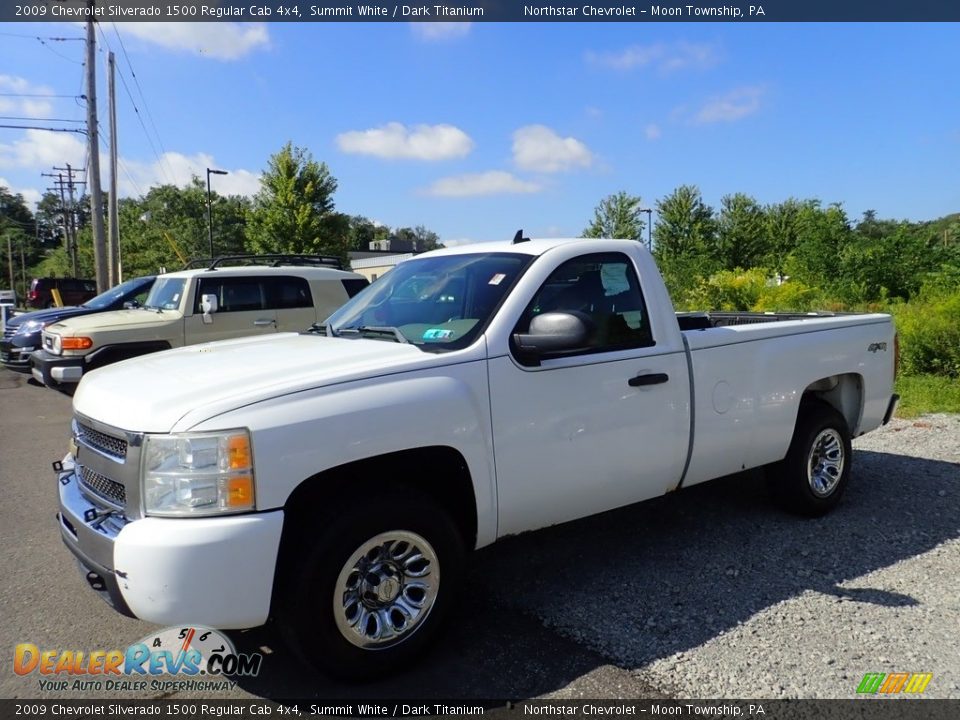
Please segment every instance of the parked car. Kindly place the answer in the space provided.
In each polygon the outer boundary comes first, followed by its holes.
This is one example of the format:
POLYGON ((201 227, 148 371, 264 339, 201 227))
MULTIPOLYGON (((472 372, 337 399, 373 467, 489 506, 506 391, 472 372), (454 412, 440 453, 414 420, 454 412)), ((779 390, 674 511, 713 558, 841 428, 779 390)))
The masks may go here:
POLYGON ((52 308, 57 306, 52 292, 55 288, 59 293, 63 307, 79 305, 97 296, 97 288, 96 281, 84 279, 44 277, 46 278, 34 278, 27 293, 26 303, 29 308, 52 308))
POLYGON ((204 267, 159 275, 142 307, 68 319, 48 326, 43 332, 42 348, 31 354, 31 371, 37 380, 49 386, 78 383, 85 372, 110 363, 161 350, 248 335, 274 334, 280 331, 301 331, 324 318, 368 284, 363 276, 338 269, 340 265, 336 259, 317 256, 263 256, 262 265, 245 264, 230 266, 230 262, 251 262, 250 256, 221 258, 204 267))
POLYGON ((3 332, 3 337, 0 341, 0 361, 10 369, 30 371, 29 357, 41 344, 42 330, 49 325, 70 318, 122 309, 129 305, 133 307, 139 306, 146 298, 155 280, 155 276, 145 276, 126 281, 78 306, 39 310, 18 315, 8 321, 3 332))
POLYGON ((837 506, 851 478, 851 439, 886 424, 895 409, 896 335, 889 314, 806 314, 702 313, 677 316, 651 254, 635 241, 591 239, 469 245, 426 253, 404 261, 308 333, 240 339, 162 353, 96 371, 82 381, 74 398, 72 452, 58 464, 59 532, 91 585, 121 611, 162 626, 195 623, 228 630, 260 626, 272 617, 298 655, 335 674, 363 678, 407 667, 440 630, 465 569, 465 553, 502 538, 634 503, 742 470, 765 466, 774 498, 793 512, 818 516, 837 506))

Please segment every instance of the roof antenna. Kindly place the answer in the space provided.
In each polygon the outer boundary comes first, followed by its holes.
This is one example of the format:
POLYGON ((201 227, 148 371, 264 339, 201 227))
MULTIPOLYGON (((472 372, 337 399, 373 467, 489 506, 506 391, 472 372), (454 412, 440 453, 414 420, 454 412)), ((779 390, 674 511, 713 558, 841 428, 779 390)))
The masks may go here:
POLYGON ((519 229, 516 233, 513 239, 512 244, 517 244, 523 242, 527 242, 531 239, 523 236, 523 230, 519 229))

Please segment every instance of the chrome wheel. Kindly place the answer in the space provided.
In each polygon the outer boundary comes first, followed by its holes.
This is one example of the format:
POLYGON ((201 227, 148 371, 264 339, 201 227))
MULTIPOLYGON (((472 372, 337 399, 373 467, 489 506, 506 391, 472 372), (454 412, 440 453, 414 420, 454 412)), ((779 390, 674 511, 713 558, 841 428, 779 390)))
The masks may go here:
POLYGON ((819 433, 812 444, 807 463, 807 475, 809 486, 816 497, 827 497, 833 492, 842 477, 845 463, 843 439, 838 431, 828 427, 819 433))
POLYGON ((356 550, 343 566, 334 589, 333 608, 338 630, 351 644, 364 649, 374 650, 393 646, 406 640, 421 626, 433 607, 439 589, 440 571, 437 555, 429 542, 418 534, 404 531, 389 531, 373 537, 356 550))

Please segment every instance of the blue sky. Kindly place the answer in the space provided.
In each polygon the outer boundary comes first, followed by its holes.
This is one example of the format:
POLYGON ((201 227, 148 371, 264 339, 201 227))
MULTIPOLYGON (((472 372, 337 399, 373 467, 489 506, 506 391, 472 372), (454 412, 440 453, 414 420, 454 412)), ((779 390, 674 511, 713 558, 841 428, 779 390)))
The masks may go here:
MULTIPOLYGON (((337 209, 395 226, 426 225, 447 242, 508 238, 520 227, 535 236, 580 234, 601 197, 623 189, 651 203, 682 183, 696 184, 714 207, 726 193, 745 192, 766 203, 796 197, 842 202, 852 218, 872 207, 882 217, 922 220, 960 211, 960 52, 960 31, 952 24, 525 23, 521 24, 281 23, 260 25, 119 23, 129 65, 112 24, 101 27, 148 130, 142 128, 121 79, 117 81, 122 193, 135 195, 160 182, 184 182, 210 165, 231 172, 212 181, 221 191, 252 193, 269 156, 289 140, 310 150, 338 178, 337 209)), ((83 119, 85 109, 73 98, 23 98, 11 94, 79 95, 82 85, 82 42, 39 42, 31 36, 82 36, 83 28, 71 24, 0 24, 0 115, 83 119)), ((0 129, 0 182, 34 200, 49 181, 39 175, 55 164, 84 162, 83 136, 0 129)), ((105 127, 105 54, 99 54, 101 121, 105 127)))

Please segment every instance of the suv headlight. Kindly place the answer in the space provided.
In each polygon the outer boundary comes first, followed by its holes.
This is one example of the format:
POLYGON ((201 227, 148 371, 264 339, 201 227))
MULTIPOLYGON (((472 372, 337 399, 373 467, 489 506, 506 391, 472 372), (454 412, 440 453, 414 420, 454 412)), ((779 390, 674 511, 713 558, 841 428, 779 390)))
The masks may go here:
POLYGON ((157 516, 199 516, 250 511, 255 508, 253 463, 250 438, 248 430, 231 430, 211 433, 188 433, 168 435, 146 435, 144 442, 142 478, 144 505, 147 514, 157 516))

